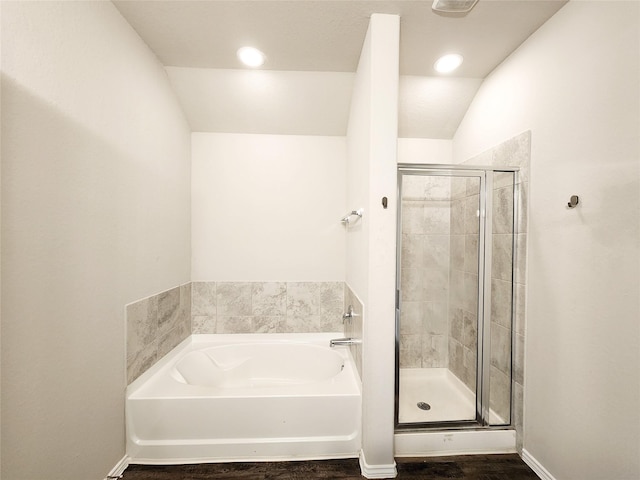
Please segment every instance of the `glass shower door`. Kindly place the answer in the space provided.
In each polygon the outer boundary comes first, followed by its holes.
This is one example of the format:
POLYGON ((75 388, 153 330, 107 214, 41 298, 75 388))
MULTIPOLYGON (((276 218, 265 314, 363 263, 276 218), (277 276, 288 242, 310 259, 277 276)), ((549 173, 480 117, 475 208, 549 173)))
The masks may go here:
POLYGON ((508 426, 511 422, 511 398, 514 264, 517 185, 514 171, 477 168, 433 168, 407 165, 399 167, 398 186, 399 194, 397 272, 396 365, 396 425, 400 428, 443 426, 508 426))
POLYGON ((478 418, 478 316, 481 272, 479 267, 482 253, 484 226, 480 214, 484 209, 484 198, 480 195, 485 179, 483 171, 408 171, 399 174, 400 209, 398 262, 399 308, 398 335, 398 424, 408 424, 442 422, 476 422, 478 418))

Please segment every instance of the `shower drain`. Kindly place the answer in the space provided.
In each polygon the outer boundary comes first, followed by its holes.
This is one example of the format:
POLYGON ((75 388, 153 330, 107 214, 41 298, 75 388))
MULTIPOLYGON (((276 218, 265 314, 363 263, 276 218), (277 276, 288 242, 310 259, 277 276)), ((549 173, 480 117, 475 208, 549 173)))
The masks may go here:
POLYGON ((431 408, 431 407, 428 403, 424 402, 418 402, 417 404, 418 408, 422 409, 423 410, 430 410, 431 408))

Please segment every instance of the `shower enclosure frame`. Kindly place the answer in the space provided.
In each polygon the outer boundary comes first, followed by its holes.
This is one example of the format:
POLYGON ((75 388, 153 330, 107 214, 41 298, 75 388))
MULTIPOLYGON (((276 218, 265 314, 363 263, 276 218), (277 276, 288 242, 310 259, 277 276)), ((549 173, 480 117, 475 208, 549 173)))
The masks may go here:
POLYGON ((395 399, 394 422, 396 432, 429 429, 445 430, 450 429, 512 429, 513 419, 513 369, 515 344, 514 323, 516 312, 515 292, 516 240, 517 236, 515 231, 518 217, 520 184, 517 178, 520 167, 479 166, 436 164, 412 164, 400 163, 397 167, 396 289, 395 334, 395 399), (399 423, 400 361, 400 315, 402 299, 400 284, 401 272, 402 220, 402 175, 437 176, 479 178, 479 224, 478 247, 478 296, 477 317, 478 321, 476 367, 476 404, 475 419, 469 420, 399 423), (492 211, 492 196, 487 193, 493 191, 493 176, 495 172, 513 173, 513 187, 511 281, 511 342, 510 355, 511 373, 510 378, 509 423, 496 425, 490 425, 491 310, 492 230, 491 216, 486 213, 492 211))

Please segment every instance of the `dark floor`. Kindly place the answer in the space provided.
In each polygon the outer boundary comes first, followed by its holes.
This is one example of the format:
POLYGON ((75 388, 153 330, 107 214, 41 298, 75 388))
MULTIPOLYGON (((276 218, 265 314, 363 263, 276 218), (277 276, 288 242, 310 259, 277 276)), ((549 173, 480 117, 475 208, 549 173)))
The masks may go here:
MULTIPOLYGON (((130 465, 124 473, 123 480, 217 480, 223 479, 272 480, 307 480, 322 479, 361 480, 359 464, 357 459, 290 462, 238 463, 156 466, 130 465)), ((484 480, 517 480, 538 479, 535 473, 515 454, 508 455, 479 455, 421 458, 396 458, 398 474, 397 478, 403 480, 441 480, 445 479, 484 480)))

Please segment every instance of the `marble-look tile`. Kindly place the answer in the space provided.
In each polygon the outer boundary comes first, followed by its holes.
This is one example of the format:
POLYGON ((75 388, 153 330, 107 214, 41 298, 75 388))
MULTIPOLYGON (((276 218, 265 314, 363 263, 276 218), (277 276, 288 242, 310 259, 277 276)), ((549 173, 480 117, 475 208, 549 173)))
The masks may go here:
POLYGON ((191 330, 193 334, 212 334, 216 333, 216 316, 194 315, 192 318, 191 330))
POLYGON ((513 195, 514 197, 513 187, 507 186, 493 191, 492 220, 492 229, 494 234, 509 234, 513 233, 513 219, 514 215, 513 208, 513 195))
POLYGON ((475 195, 465 198, 464 203, 464 233, 469 234, 477 234, 479 231, 479 195, 475 195))
POLYGON ((424 276, 422 273, 422 269, 412 268, 401 268, 401 301, 425 301, 425 295, 424 276))
POLYGON ((449 282, 449 272, 448 268, 431 268, 431 269, 422 269, 422 277, 423 295, 422 299, 425 301, 438 301, 448 296, 449 282))
POLYGON ((191 318, 192 286, 191 282, 189 282, 180 286, 180 317, 179 322, 190 331, 191 329, 191 318))
POLYGON ((159 337, 158 342, 158 360, 163 357, 191 334, 190 325, 188 327, 183 323, 178 323, 175 327, 159 337))
POLYGON ((251 329, 252 333, 283 333, 286 328, 286 315, 280 315, 278 316, 253 316, 251 320, 251 329))
POLYGON ((491 365, 505 374, 510 375, 511 371, 511 331, 494 323, 491 326, 491 365))
POLYGON ((527 246, 527 234, 523 233, 516 236, 516 262, 514 275, 516 283, 526 284, 526 268, 527 246))
POLYGON ((425 196, 426 178, 428 177, 417 175, 402 175, 402 200, 409 199, 423 199, 425 196))
POLYGON ((428 269, 441 269, 446 270, 449 268, 450 250, 450 235, 426 235, 422 237, 422 254, 423 258, 422 265, 428 269))
POLYGON ((222 316, 218 315, 216 323, 216 333, 221 334, 251 333, 252 333, 252 321, 253 317, 249 316, 222 316))
POLYGON ((218 320, 221 317, 227 317, 250 316, 252 313, 251 303, 252 295, 252 284, 248 282, 221 282, 217 284, 216 299, 218 320))
POLYGON ((478 177, 467 177, 466 180, 466 196, 470 196, 477 195, 480 193, 480 178, 478 177))
POLYGON ((505 187, 512 186, 516 184, 516 173, 512 172, 508 172, 494 171, 493 174, 493 186, 494 190, 505 187))
POLYGON ((463 198, 456 199, 451 202, 450 219, 450 233, 453 235, 460 235, 465 234, 465 197, 461 197, 463 198))
POLYGON ((491 281, 491 321, 509 329, 512 327, 512 282, 503 280, 493 279, 491 281))
POLYGON ((505 234, 493 234, 492 267, 492 278, 508 281, 512 281, 513 241, 513 235, 505 234))
POLYGON ((413 335, 402 335, 400 339, 400 368, 420 368, 422 365, 422 336, 418 333, 413 335))
POLYGON ((287 288, 286 313, 287 317, 295 317, 302 318, 310 316, 316 316, 320 314, 321 310, 321 286, 319 282, 287 282, 287 288))
POLYGON ((444 200, 449 201, 451 194, 451 182, 449 177, 445 176, 426 176, 424 182, 424 197, 426 200, 437 201, 444 200))
POLYGON ((203 316, 211 316, 216 315, 216 282, 192 282, 192 302, 191 307, 192 311, 192 315, 203 316))
POLYGON ((313 333, 322 331, 322 317, 319 313, 315 315, 307 315, 301 316, 291 315, 287 315, 285 322, 284 333, 313 333))
POLYGON ((342 320, 342 316, 345 312, 344 307, 344 282, 322 282, 320 285, 320 315, 335 315, 337 319, 342 320))
POLYGON ((422 340, 422 368, 444 368, 448 366, 448 341, 446 335, 438 335, 424 334, 422 340))
POLYGON ((457 341, 462 345, 463 333, 463 310, 459 308, 449 308, 449 337, 457 341))
POLYGON ((464 302, 464 272, 456 270, 450 270, 449 297, 449 303, 450 307, 462 307, 464 302))
POLYGON ((450 269, 462 270, 464 269, 465 255, 465 235, 450 235, 450 269))
POLYGON ((413 302, 407 301, 401 303, 400 318, 400 335, 413 334, 421 334, 423 330, 423 308, 424 302, 413 302))
POLYGON ((143 348, 127 357, 127 384, 129 384, 139 377, 143 373, 151 367, 158 360, 157 351, 158 344, 155 338, 143 348))
POLYGON ((251 314, 254 316, 286 316, 287 287, 285 282, 255 282, 251 284, 252 291, 251 294, 251 314))
POLYGON ((158 329, 157 308, 157 298, 156 296, 141 300, 126 306, 127 328, 127 356, 132 357, 152 343, 156 338, 158 329))
POLYGON ((511 382, 508 376, 493 366, 490 369, 490 408, 492 409, 504 420, 505 424, 510 423, 511 382))
POLYGON ((524 384, 524 367, 525 349, 524 336, 516 334, 515 341, 514 363, 513 370, 513 380, 520 384, 524 384))
POLYGON ((516 233, 527 233, 528 215, 529 184, 529 182, 524 182, 519 184, 518 197, 518 213, 516 233))
POLYGON ((477 353, 463 346, 463 375, 462 380, 472 391, 476 391, 477 369, 477 353))
POLYGON ((528 168, 530 156, 530 146, 531 132, 527 131, 512 138, 493 148, 493 166, 516 166, 521 168, 520 173, 520 181, 528 181, 528 168))
POLYGON ((451 177, 451 199, 457 199, 462 198, 466 196, 466 177, 451 177))
POLYGON ((526 326, 525 324, 526 302, 526 285, 520 284, 515 284, 515 300, 516 304, 515 325, 515 330, 517 334, 524 335, 526 326))
POLYGON ((424 201, 403 201, 402 205, 401 232, 404 234, 424 234, 424 201))
POLYGON ((465 272, 476 274, 478 273, 478 247, 479 239, 477 234, 469 234, 464 236, 464 264, 463 268, 465 272))
POLYGON ((450 226, 451 218, 451 202, 447 201, 427 201, 424 206, 424 210, 423 231, 419 233, 430 234, 449 234, 451 229, 450 226))
POLYGON ((448 332, 447 303, 443 301, 438 302, 424 302, 422 310, 423 314, 422 323, 423 321, 422 331, 434 335, 446 335, 448 332))
POLYGON ((477 330, 477 315, 469 312, 463 312, 463 321, 462 344, 468 349, 472 352, 477 352, 477 339, 478 335, 477 330))
POLYGON ((523 404, 524 390, 522 385, 518 383, 513 383, 513 424, 516 430, 516 447, 518 452, 522 452, 524 431, 523 418, 523 404))
POLYGON ((448 343, 448 366, 452 373, 462 381, 463 374, 464 370, 463 363, 463 355, 464 357, 463 346, 459 342, 450 337, 449 336, 448 343))
POLYGON ((478 275, 476 274, 464 272, 464 276, 463 299, 463 309, 469 312, 477 312, 478 304, 478 275))
POLYGON ((343 330, 344 323, 342 318, 340 314, 330 313, 320 313, 320 332, 338 332, 343 330))
POLYGON ((402 234, 401 239, 401 267, 412 267, 416 268, 422 265, 423 251, 423 235, 415 234, 402 234))
POLYGON ((180 307, 180 287, 176 287, 163 292, 157 295, 158 315, 158 333, 161 337, 166 334, 171 330, 177 326, 180 321, 180 316, 181 312, 180 307))

